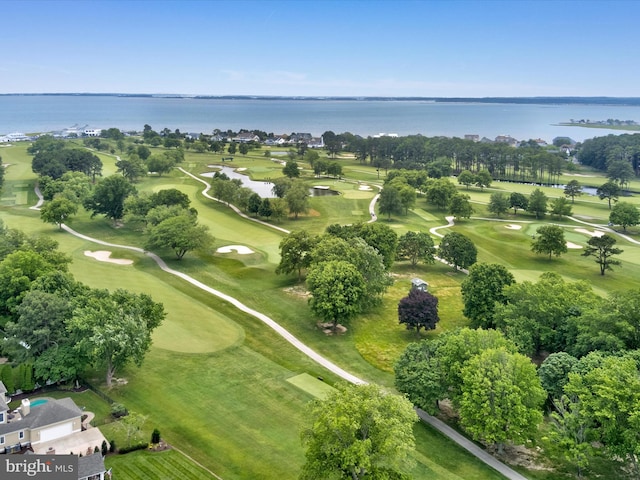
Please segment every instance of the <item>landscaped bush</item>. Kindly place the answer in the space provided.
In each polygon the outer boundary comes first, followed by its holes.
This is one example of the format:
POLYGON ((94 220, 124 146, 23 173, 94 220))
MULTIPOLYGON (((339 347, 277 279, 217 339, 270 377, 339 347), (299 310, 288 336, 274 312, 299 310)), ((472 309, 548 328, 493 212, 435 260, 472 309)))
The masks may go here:
POLYGON ((156 428, 152 431, 151 442, 153 444, 158 444, 160 441, 160 433, 158 429, 156 428))
POLYGON ((126 408, 121 404, 116 402, 111 405, 111 415, 115 418, 120 418, 125 416, 129 414, 126 408))
POLYGON ((149 445, 146 443, 138 443, 140 444, 136 444, 118 449, 118 453, 121 454, 125 454, 134 451, 146 449, 149 445))

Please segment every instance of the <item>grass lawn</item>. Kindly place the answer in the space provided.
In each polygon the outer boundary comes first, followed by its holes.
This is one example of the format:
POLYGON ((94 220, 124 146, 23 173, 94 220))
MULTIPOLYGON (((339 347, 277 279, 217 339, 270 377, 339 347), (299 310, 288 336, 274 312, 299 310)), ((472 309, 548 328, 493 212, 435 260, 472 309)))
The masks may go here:
MULTIPOLYGON (((154 344, 141 369, 131 367, 117 374, 129 383, 113 388, 108 394, 132 411, 149 416, 144 431, 145 439, 155 427, 161 431, 163 438, 224 479, 296 478, 305 456, 298 433, 304 424, 306 404, 337 383, 339 379, 308 359, 256 319, 243 314, 230 305, 158 269, 151 259, 125 249, 111 248, 112 257, 133 259, 133 266, 104 263, 84 255, 85 250, 106 249, 41 223, 38 213, 26 207, 36 201, 29 189, 34 184, 29 159, 22 146, 2 150, 3 162, 15 164, 8 169, 3 196, 27 183, 28 204, 0 205, 0 216, 8 226, 32 233, 51 235, 73 259, 71 270, 77 279, 94 287, 145 292, 164 304, 168 318, 154 334, 154 344)), ((169 175, 146 178, 136 186, 139 191, 157 191, 163 188, 177 188, 190 196, 202 224, 209 226, 216 240, 210 252, 188 254, 180 262, 169 252, 160 252, 170 266, 243 301, 247 305, 270 316, 312 348, 359 377, 393 388, 392 364, 416 335, 397 323, 397 302, 408 293, 411 277, 424 278, 439 301, 440 322, 435 331, 421 333, 422 339, 468 323, 463 317, 459 286, 464 276, 441 264, 412 266, 398 262, 393 271, 396 281, 385 297, 381 309, 356 318, 345 335, 328 337, 316 326, 317 320, 308 309, 306 297, 295 276, 275 276, 282 233, 234 215, 228 207, 201 196, 202 185, 176 170, 169 175), (218 247, 233 244, 246 245, 255 252, 249 255, 215 253, 218 247)), ((640 280, 638 249, 620 240, 625 266, 601 278, 593 261, 574 252, 549 260, 530 253, 530 231, 507 230, 504 222, 471 219, 452 227, 470 237, 479 248, 479 260, 505 263, 519 279, 535 279, 550 268, 572 279, 587 279, 602 293, 640 280)), ((421 423, 416 429, 418 447, 414 477, 436 479, 497 479, 502 477, 421 423)), ((292 230, 300 227, 319 234, 327 225, 368 220, 368 205, 375 192, 358 190, 357 183, 336 182, 330 186, 341 191, 341 196, 313 198, 309 215, 283 221, 279 226, 292 230)), ((142 235, 126 227, 116 229, 109 221, 81 213, 68 223, 79 232, 115 243, 142 246, 142 235)), ((153 459, 169 453, 138 452, 106 460, 120 478, 173 478, 156 476, 153 459)), ((409 230, 422 231, 445 223, 446 212, 431 209, 422 197, 413 211, 387 222, 399 235, 409 230)), ((282 166, 264 157, 235 155, 233 166, 246 168, 257 179, 278 177, 282 166)), ((344 158, 345 176, 372 185, 377 179, 376 170, 344 158)), ((607 203, 585 202, 578 198, 573 211, 606 223, 607 203)), ((196 174, 209 164, 219 163, 220 156, 187 152, 184 167, 196 174)), ((490 193, 469 190, 483 217, 490 193)), ((562 221, 573 241, 580 242, 579 225, 562 221)), ((108 424, 104 435, 122 441, 114 424, 108 424)), ((532 221, 532 217, 520 215, 503 219, 532 221)), ((106 156, 102 160, 113 169, 114 158, 106 156)), ((327 183, 308 177, 309 185, 327 183)), ((96 382, 102 381, 103 372, 95 372, 96 382)))
POLYGON ((157 452, 144 450, 132 452, 124 455, 108 455, 105 459, 105 468, 113 470, 112 480, 189 480, 212 479, 216 477, 206 469, 201 467, 180 452, 171 449, 157 452))

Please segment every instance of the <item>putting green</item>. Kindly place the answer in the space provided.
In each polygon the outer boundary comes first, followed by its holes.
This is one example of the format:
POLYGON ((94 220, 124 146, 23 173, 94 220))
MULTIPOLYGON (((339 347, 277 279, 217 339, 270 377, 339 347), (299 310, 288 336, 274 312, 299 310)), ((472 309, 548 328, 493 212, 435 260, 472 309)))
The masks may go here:
MULTIPOLYGON (((244 331, 239 325, 222 314, 196 301, 191 297, 183 294, 170 285, 158 280, 160 270, 153 267, 144 270, 134 267, 101 262, 84 255, 84 250, 95 249, 96 245, 67 235, 65 245, 77 247, 72 253, 73 259, 70 269, 76 279, 97 288, 105 288, 111 291, 121 288, 138 293, 149 293, 154 300, 163 303, 167 314, 161 326, 155 330, 152 337, 154 347, 181 353, 212 353, 240 343, 244 340, 244 331)), ((152 261, 129 251, 115 249, 113 257, 122 258, 135 258, 137 263, 148 263, 152 261)))
POLYGON ((335 388, 312 376, 306 373, 303 373, 296 376, 288 378, 287 381, 288 382, 318 399, 324 399, 330 392, 335 391, 335 388))

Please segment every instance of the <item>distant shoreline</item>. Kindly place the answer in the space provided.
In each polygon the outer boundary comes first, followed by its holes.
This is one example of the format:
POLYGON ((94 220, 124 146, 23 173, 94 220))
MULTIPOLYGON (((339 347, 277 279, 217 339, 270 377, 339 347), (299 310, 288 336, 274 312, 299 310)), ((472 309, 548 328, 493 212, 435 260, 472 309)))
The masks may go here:
POLYGON ((616 130, 627 131, 640 131, 640 125, 610 125, 591 123, 585 123, 573 122, 575 123, 567 122, 563 122, 556 124, 551 125, 563 126, 580 127, 598 129, 616 130))
POLYGON ((112 97, 142 98, 212 100, 259 100, 268 101, 272 100, 285 101, 390 101, 441 103, 521 104, 556 105, 599 105, 622 106, 640 106, 640 97, 416 97, 354 96, 273 96, 251 95, 193 95, 171 94, 139 94, 117 93, 0 93, 0 97, 14 96, 12 97, 25 96, 112 97))

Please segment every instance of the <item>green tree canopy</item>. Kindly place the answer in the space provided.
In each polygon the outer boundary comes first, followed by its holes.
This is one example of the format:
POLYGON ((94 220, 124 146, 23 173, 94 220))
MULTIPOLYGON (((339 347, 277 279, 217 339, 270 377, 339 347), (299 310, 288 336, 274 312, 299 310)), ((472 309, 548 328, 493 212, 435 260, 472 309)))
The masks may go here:
POLYGON ((311 235, 305 230, 298 230, 290 233, 282 239, 279 246, 280 252, 280 262, 276 270, 276 274, 288 274, 293 272, 297 272, 299 281, 302 275, 302 270, 308 268, 311 264, 311 252, 317 243, 319 239, 311 235))
POLYGON ((607 234, 599 236, 592 236, 588 241, 583 256, 591 256, 595 257, 595 262, 599 265, 601 275, 604 275, 606 270, 612 270, 612 266, 619 265, 622 263, 618 260, 611 257, 623 253, 623 250, 614 246, 617 242, 615 238, 607 234))
POLYGON ((625 231, 628 226, 634 226, 640 224, 640 210, 632 203, 622 201, 617 203, 613 207, 609 216, 610 224, 622 226, 625 231))
POLYGON ((465 194, 457 193, 451 197, 449 208, 449 213, 457 219, 465 218, 469 219, 474 212, 474 210, 470 202, 470 196, 465 194))
POLYGON ((468 268, 476 262, 477 256, 477 249, 471 240, 467 237, 457 232, 450 232, 443 237, 440 243, 437 255, 452 265, 454 269, 463 268, 468 268))
POLYGON ((547 205, 548 199, 544 192, 537 187, 530 195, 526 209, 529 212, 535 215, 537 219, 544 216, 547 210, 547 205))
POLYGON ((408 231, 398 239, 397 256, 396 258, 400 260, 407 259, 410 261, 412 266, 416 266, 419 261, 430 264, 435 262, 434 258, 436 251, 432 237, 428 233, 408 231))
POLYGON ((617 183, 609 181, 597 188, 597 194, 600 200, 607 199, 610 211, 612 207, 611 204, 612 201, 617 202, 621 192, 621 190, 617 183))
POLYGON ((313 312, 332 324, 335 331, 339 322, 347 323, 361 311, 362 296, 365 290, 365 281, 361 274, 353 264, 342 260, 333 260, 315 264, 310 268, 307 277, 307 283, 312 296, 309 300, 310 307, 313 312))
POLYGON ((532 438, 543 418, 542 407, 546 395, 540 384, 535 367, 529 358, 517 353, 512 353, 503 348, 485 350, 469 360, 462 370, 463 390, 459 409, 461 425, 476 440, 480 440, 489 444, 496 444, 500 454, 506 442, 522 443, 532 438))
POLYGON ((464 305, 463 313, 471 322, 473 327, 495 328, 494 315, 496 302, 503 304, 507 301, 503 291, 505 287, 515 283, 515 278, 502 264, 476 263, 469 268, 469 275, 463 281, 461 285, 461 292, 464 305))
POLYGON ((173 216, 162 221, 158 224, 149 228, 149 237, 146 244, 146 248, 150 250, 157 248, 171 248, 178 259, 182 259, 187 252, 204 248, 208 246, 213 242, 213 238, 208 232, 208 227, 204 225, 198 225, 196 219, 190 215, 181 215, 177 216, 173 216))
POLYGON ((302 433, 303 442, 306 446, 306 461, 300 478, 309 480, 324 479, 340 479, 351 480, 404 478, 414 461, 412 456, 415 446, 413 427, 417 417, 410 402, 402 397, 385 392, 377 385, 352 385, 343 387, 328 395, 325 399, 312 402, 309 411, 309 425, 302 433))
POLYGON ((509 197, 505 194, 501 192, 495 192, 491 194, 489 204, 487 208, 490 213, 494 214, 499 217, 507 213, 510 207, 510 202, 509 197))
POLYGON ((567 184, 564 189, 564 195, 571 198, 571 202, 574 203, 575 197, 583 194, 582 187, 579 181, 574 179, 567 184))
POLYGON ((532 243, 531 249, 534 253, 543 254, 548 254, 550 259, 552 255, 559 256, 567 251, 567 245, 564 235, 564 231, 561 227, 554 225, 545 225, 537 228, 535 237, 532 243))
POLYGON ((108 218, 116 222, 122 218, 124 213, 124 202, 129 195, 136 193, 136 189, 122 176, 118 175, 113 175, 105 178, 97 184, 92 195, 85 200, 84 206, 87 210, 92 211, 92 217, 98 214, 103 214, 108 218))

